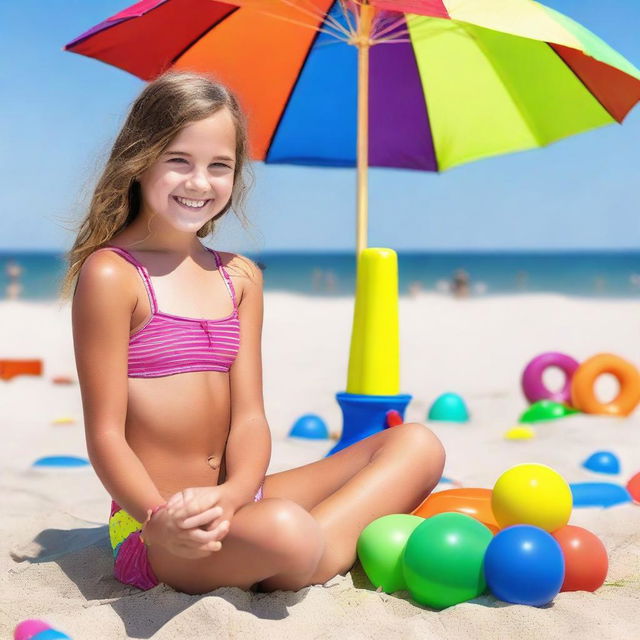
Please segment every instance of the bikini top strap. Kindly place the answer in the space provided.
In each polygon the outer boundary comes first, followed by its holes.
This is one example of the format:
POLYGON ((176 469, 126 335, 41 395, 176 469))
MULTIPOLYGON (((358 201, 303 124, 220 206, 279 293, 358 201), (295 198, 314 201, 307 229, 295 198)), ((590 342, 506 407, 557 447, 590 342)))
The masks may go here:
POLYGON ((234 311, 237 311, 237 306, 235 290, 234 286, 230 277, 228 273, 224 267, 221 259, 218 253, 214 250, 207 247, 213 254, 215 258, 217 266, 224 280, 228 290, 233 303, 234 311))
POLYGON ((126 250, 112 245, 106 245, 101 249, 108 249, 117 253, 129 262, 136 267, 142 278, 150 303, 152 315, 156 313, 158 309, 157 302, 149 274, 145 266, 143 265, 126 250))

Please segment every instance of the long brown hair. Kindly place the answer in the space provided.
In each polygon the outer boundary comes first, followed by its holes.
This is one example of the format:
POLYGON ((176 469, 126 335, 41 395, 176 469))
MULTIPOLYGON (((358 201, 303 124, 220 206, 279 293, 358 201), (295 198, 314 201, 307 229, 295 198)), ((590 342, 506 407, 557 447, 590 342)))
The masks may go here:
POLYGON ((141 200, 139 183, 134 179, 156 161, 179 131, 191 123, 205 118, 226 107, 232 116, 236 132, 236 158, 232 195, 224 209, 197 231, 197 236, 203 238, 212 233, 215 223, 231 208, 244 227, 248 226, 245 205, 254 175, 250 165, 246 119, 233 92, 212 77, 202 73, 169 71, 147 85, 132 105, 125 122, 113 145, 108 159, 95 187, 86 215, 74 230, 77 234, 73 246, 65 255, 68 265, 59 293, 62 300, 69 298, 75 281, 86 258, 94 251, 108 242, 135 219, 139 212, 141 200))

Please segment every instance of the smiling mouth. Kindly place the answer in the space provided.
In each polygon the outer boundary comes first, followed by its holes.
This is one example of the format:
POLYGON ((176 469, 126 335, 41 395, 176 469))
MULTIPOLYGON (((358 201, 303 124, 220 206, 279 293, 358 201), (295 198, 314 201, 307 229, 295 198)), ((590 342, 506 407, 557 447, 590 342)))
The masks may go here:
POLYGON ((200 200, 190 199, 172 196, 175 201, 183 207, 192 210, 199 210, 205 207, 212 199, 200 200))

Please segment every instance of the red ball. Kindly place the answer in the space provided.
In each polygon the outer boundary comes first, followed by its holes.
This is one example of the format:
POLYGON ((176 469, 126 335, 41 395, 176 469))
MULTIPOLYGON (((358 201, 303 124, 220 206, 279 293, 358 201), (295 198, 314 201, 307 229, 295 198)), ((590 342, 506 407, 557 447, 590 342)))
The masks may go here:
POLYGON ((387 428, 401 425, 404 422, 402 417, 398 411, 394 410, 389 410, 386 414, 386 424, 387 428))
POLYGON ((638 472, 630 479, 626 486, 627 489, 635 502, 640 502, 640 472, 638 472))
POLYGON ((602 585, 608 572, 608 556, 604 545, 596 535, 582 527, 567 525, 551 533, 560 545, 565 561, 565 578, 560 591, 594 591, 602 585))

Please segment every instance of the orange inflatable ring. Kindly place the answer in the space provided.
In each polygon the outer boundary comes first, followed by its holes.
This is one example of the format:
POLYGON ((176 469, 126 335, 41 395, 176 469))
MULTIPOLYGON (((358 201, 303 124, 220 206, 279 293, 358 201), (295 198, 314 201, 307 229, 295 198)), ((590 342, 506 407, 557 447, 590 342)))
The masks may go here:
POLYGON ((495 534, 500 529, 491 508, 492 490, 484 488, 456 488, 430 494, 411 514, 426 518, 445 512, 456 512, 468 515, 479 521, 489 528, 495 534))
POLYGON ((571 386, 571 393, 572 405, 577 409, 586 413, 620 416, 627 416, 632 412, 640 401, 640 374, 633 364, 615 355, 605 353, 596 355, 584 361, 574 373, 571 386), (595 396, 594 385, 597 378, 606 372, 617 378, 620 388, 618 395, 611 401, 607 403, 600 403, 595 396))

